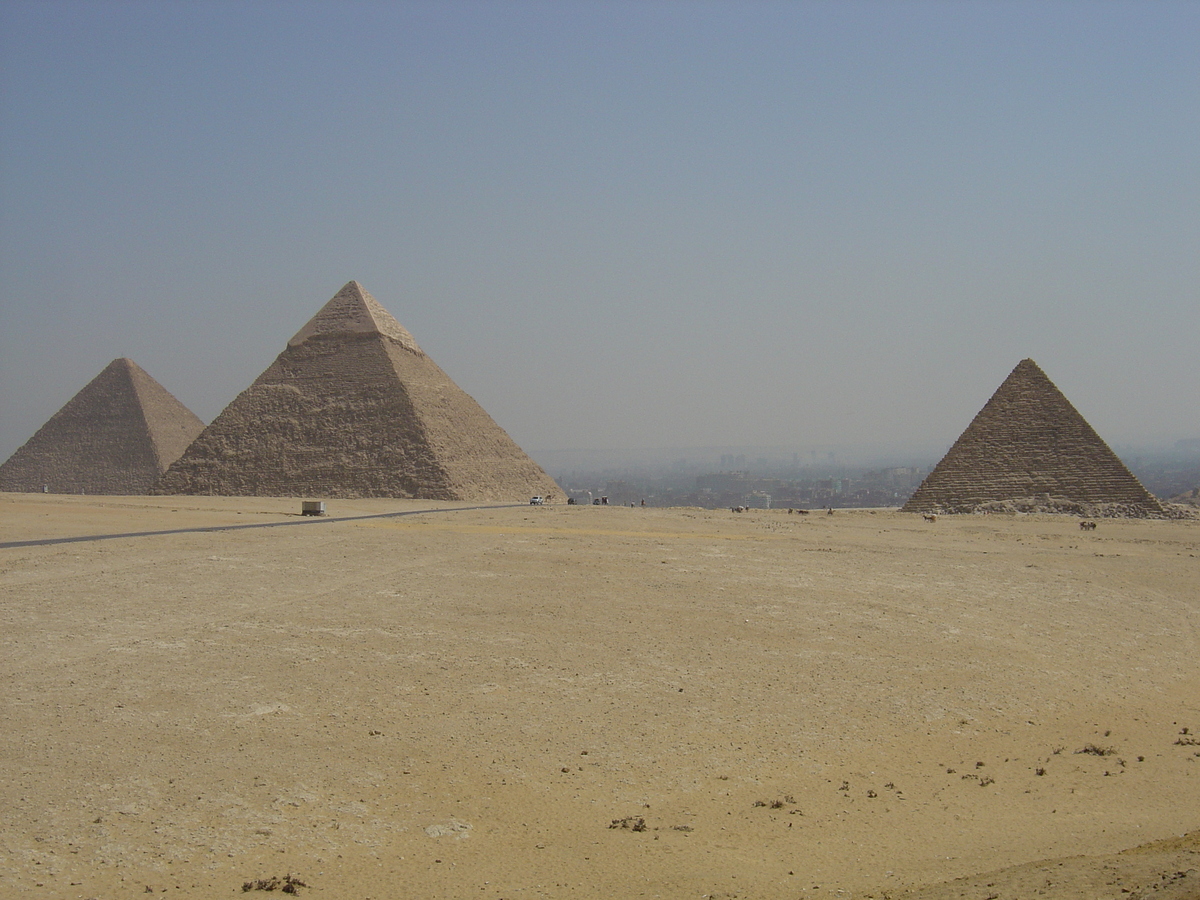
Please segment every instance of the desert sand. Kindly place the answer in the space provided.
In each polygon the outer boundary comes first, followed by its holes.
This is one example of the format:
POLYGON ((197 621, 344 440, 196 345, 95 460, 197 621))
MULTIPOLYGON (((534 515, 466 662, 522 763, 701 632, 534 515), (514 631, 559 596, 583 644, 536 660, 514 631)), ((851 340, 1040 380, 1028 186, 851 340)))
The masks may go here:
POLYGON ((291 874, 301 896, 336 898, 901 898, 1115 898, 1200 896, 1200 521, 1106 520, 1086 534, 1066 515, 923 517, 884 510, 814 514, 565 506, 486 508, 420 501, 331 501, 327 520, 300 519, 298 499, 185 497, 85 497, 0 494, 0 893, 9 898, 231 897, 291 874), (12 542, 182 529, 177 533, 19 547, 12 542), (279 522, 283 527, 192 531, 279 522))

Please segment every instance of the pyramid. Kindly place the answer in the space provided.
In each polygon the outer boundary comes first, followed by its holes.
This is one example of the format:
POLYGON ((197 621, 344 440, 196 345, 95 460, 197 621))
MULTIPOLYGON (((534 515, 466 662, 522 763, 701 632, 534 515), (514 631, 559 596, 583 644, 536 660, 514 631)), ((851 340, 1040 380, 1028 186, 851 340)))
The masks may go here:
POLYGON ((0 467, 0 491, 139 495, 147 493, 166 469, 205 427, 201 421, 132 360, 117 358, 80 391, 0 467))
POLYGON ((1020 362, 901 510, 929 513, 977 512, 1003 508, 1024 511, 1066 512, 1089 515, 1163 516, 1164 508, 1137 480, 1032 359, 1020 362))
POLYGON ((1200 487, 1198 487, 1170 499, 1170 503, 1177 504, 1193 507, 1200 507, 1200 487))
POLYGON ((378 497, 481 501, 519 500, 558 492, 554 481, 516 445, 503 429, 423 352, 414 339, 358 282, 350 281, 288 343, 286 348, 252 385, 227 406, 165 474, 154 493, 261 496, 378 497))

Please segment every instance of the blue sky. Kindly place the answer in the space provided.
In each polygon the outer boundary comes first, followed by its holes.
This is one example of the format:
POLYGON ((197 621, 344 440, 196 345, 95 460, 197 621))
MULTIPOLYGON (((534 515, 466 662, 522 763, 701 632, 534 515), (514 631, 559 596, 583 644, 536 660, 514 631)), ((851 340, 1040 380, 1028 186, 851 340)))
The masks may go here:
POLYGON ((130 356, 207 422, 269 365, 288 340, 348 279, 357 278, 412 332, 425 350, 527 449, 859 445, 945 450, 1020 358, 1034 357, 1110 444, 1150 444, 1200 436, 1200 4, 1159 2, 733 3, 16 2, 0 0, 0 460, 7 457, 114 357, 130 356))

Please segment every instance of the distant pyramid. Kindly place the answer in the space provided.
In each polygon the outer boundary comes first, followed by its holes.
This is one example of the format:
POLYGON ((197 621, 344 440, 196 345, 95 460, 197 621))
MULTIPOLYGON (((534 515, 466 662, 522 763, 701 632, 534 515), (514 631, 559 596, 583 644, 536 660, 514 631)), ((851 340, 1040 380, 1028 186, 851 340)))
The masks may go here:
POLYGON ((1031 358, 1020 362, 909 500, 901 511, 958 513, 980 511, 1004 506, 1025 511, 1074 512, 1085 515, 1161 516, 1164 507, 1138 481, 1031 358))
POLYGON ((1200 486, 1170 499, 1170 503, 1194 507, 1200 507, 1200 486))
POLYGON ((202 430, 205 424, 134 362, 124 358, 116 359, 78 393, 0 467, 0 491, 137 495, 145 494, 202 430))
POLYGON ((506 433, 421 350, 414 339, 358 282, 349 281, 291 340, 272 365, 213 421, 162 478, 154 493, 261 496, 382 497, 480 501, 519 500, 558 492, 554 481, 516 445, 506 433))

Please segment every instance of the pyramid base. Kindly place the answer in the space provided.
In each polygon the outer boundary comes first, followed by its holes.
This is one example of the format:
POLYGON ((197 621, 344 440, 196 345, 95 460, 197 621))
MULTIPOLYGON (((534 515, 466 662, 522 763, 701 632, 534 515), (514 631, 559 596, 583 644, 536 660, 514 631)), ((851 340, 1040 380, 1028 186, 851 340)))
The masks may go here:
POLYGON ((1078 501, 1065 498, 1042 495, 1038 496, 1000 500, 969 500, 951 503, 933 504, 920 510, 912 510, 905 507, 901 511, 919 511, 941 515, 964 514, 987 515, 1045 514, 1066 515, 1088 518, 1132 518, 1155 519, 1178 518, 1171 509, 1164 507, 1155 508, 1142 504, 1131 503, 1078 501))

